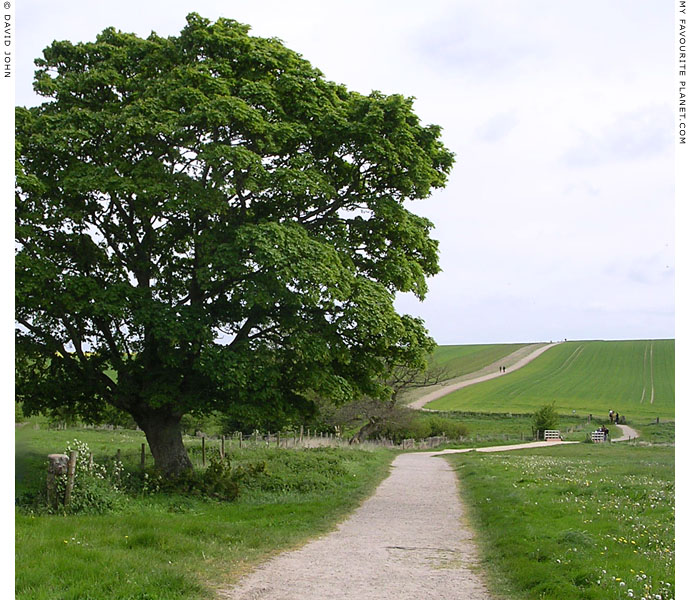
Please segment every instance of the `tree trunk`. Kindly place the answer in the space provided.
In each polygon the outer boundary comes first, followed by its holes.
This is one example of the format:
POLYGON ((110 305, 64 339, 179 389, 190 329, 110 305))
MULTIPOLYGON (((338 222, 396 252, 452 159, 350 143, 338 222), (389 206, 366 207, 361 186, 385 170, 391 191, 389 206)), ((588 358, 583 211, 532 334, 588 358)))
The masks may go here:
POLYGON ((181 416, 172 415, 168 413, 157 411, 141 415, 134 415, 135 420, 146 436, 150 450, 153 456, 155 467, 167 475, 176 475, 193 468, 187 452, 182 441, 182 433, 180 424, 181 416))
POLYGON ((349 444, 359 443, 368 439, 379 430, 379 426, 378 422, 370 421, 360 428, 360 429, 350 440, 349 444))

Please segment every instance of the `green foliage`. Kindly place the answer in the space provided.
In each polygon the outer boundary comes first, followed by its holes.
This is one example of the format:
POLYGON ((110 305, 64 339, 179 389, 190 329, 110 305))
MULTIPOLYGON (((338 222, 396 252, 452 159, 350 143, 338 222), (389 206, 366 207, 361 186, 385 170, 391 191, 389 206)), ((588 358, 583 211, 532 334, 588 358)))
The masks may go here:
MULTIPOLYGON (((335 470, 319 459, 309 463, 308 469, 328 468, 329 486, 325 494, 317 473, 305 474, 303 481, 311 477, 314 483, 300 485, 314 492, 282 491, 276 482, 243 487, 242 494, 233 502, 209 501, 201 496, 168 492, 128 494, 124 510, 103 514, 72 514, 65 518, 20 511, 15 515, 16 546, 15 597, 19 600, 52 600, 56 598, 105 598, 119 600, 146 598, 153 600, 199 600, 213 597, 216 589, 276 553, 301 545, 311 538, 329 531, 368 496, 387 474, 393 454, 387 451, 367 451, 346 448, 331 451, 341 457, 335 470), (268 485, 278 491, 267 491, 268 485)), ((55 449, 57 440, 74 432, 22 429, 18 433, 17 457, 18 471, 32 470, 25 480, 45 486, 44 456, 55 449)), ((78 434, 88 440, 97 457, 110 455, 117 448, 122 448, 123 462, 136 473, 138 443, 143 439, 141 432, 87 430, 78 434)), ((244 448, 233 461, 232 469, 248 469, 250 464, 263 464, 278 477, 278 468, 269 457, 278 451, 244 448)), ((297 455, 300 467, 293 466, 292 471, 306 466, 301 457, 312 452, 281 449, 280 455, 297 455)), ((287 470, 279 476, 290 481, 287 470)))
MULTIPOLYGON (((48 100, 42 106, 16 109, 17 170, 16 243, 17 394, 28 414, 66 406, 77 415, 97 423, 108 404, 129 413, 155 440, 178 436, 181 415, 221 410, 237 415, 258 407, 267 415, 310 415, 314 393, 339 403, 365 395, 384 398, 389 390, 380 382, 391 364, 420 364, 430 344, 422 321, 395 313, 395 292, 427 293, 425 278, 438 272, 438 243, 430 237, 431 222, 408 211, 405 201, 425 198, 445 185, 454 157, 441 143, 439 126, 420 124, 410 98, 373 92, 365 97, 326 80, 318 70, 278 41, 248 36, 249 27, 223 17, 214 23, 191 13, 180 36, 140 38, 108 27, 92 43, 53 42, 37 62, 35 89, 48 100)), ((161 468, 179 468, 179 457, 170 457, 161 468)), ((167 439, 156 456, 166 458, 167 439)))
POLYGON ((553 402, 560 414, 568 414, 574 410, 580 415, 606 416, 610 409, 638 422, 655 418, 673 418, 675 411, 675 340, 639 340, 635 341, 600 341, 566 342, 555 346, 521 369, 503 376, 458 390, 427 405, 429 409, 530 414, 545 404, 553 402))
POLYGON ((553 430, 558 428, 559 420, 559 416, 554 404, 549 404, 541 407, 533 414, 532 425, 538 439, 543 439, 545 430, 549 429, 553 430))
POLYGON ((445 435, 449 439, 456 440, 469 434, 469 429, 465 424, 455 419, 446 418, 435 415, 431 416, 408 409, 402 409, 396 413, 397 417, 384 423, 381 428, 381 436, 398 443, 405 439, 421 440, 426 438, 445 435))
POLYGON ((103 514, 121 509, 125 503, 122 481, 124 474, 122 464, 115 461, 108 470, 105 465, 90 461, 90 449, 87 443, 75 439, 68 444, 65 450, 67 457, 72 450, 76 452, 75 476, 69 505, 65 505, 65 495, 67 484, 67 473, 56 478, 56 505, 49 504, 45 487, 24 493, 17 501, 18 506, 29 512, 36 513, 103 514))
POLYGON ((469 427, 464 423, 455 419, 447 418, 437 416, 433 416, 427 419, 431 430, 431 436, 440 436, 444 435, 452 440, 456 440, 462 437, 466 437, 469 433, 469 427))
POLYGON ((261 465, 253 466, 246 470, 233 468, 231 464, 227 461, 211 456, 207 469, 185 471, 177 475, 167 477, 158 481, 161 490, 168 493, 176 493, 207 498, 211 498, 224 501, 233 501, 237 499, 240 493, 240 484, 246 476, 253 476, 262 469, 261 465))

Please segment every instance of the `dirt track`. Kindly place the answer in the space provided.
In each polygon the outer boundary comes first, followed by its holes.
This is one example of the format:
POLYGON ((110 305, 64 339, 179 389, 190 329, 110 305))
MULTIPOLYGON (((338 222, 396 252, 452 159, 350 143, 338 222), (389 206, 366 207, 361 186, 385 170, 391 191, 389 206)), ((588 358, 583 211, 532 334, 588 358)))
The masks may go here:
MULTIPOLYGON (((524 366, 551 348, 559 344, 561 342, 557 342, 544 345, 539 345, 525 356, 526 349, 522 348, 517 351, 479 371, 465 376, 458 381, 442 386, 435 390, 411 402, 408 406, 415 409, 428 410, 423 408, 425 404, 444 396, 456 390, 478 383, 503 376, 524 366), (499 372, 498 369, 501 364, 506 366, 506 372, 499 372)), ((529 346, 528 350, 535 346, 529 346)))
MULTIPOLYGON (((440 455, 470 450, 443 450, 438 453, 411 453, 398 456, 393 463, 391 474, 368 500, 333 532, 309 543, 300 549, 282 554, 263 564, 239 582, 236 587, 219 591, 219 598, 237 600, 307 600, 353 598, 360 600, 417 600, 424 597, 445 600, 491 600, 478 567, 477 551, 472 533, 465 523, 464 512, 458 495, 456 474, 440 455)), ((525 444, 476 449, 480 452, 493 452, 556 445, 564 442, 536 442, 525 444)))

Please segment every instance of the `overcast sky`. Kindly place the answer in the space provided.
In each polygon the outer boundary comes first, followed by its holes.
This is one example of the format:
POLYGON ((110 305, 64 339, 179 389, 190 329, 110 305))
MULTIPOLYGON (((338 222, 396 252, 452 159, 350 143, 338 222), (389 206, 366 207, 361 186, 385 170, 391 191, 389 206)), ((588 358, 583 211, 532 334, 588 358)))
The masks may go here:
POLYGON ((415 108, 424 123, 441 125, 444 143, 457 155, 447 188, 410 207, 435 222, 434 237, 440 241, 442 273, 430 280, 428 297, 422 304, 407 295, 397 300, 399 310, 423 317, 438 344, 548 341, 559 339, 674 338, 674 138, 675 92, 674 21, 672 1, 581 0, 576 3, 535 0, 484 2, 479 0, 369 1, 330 2, 246 0, 72 2, 45 1, 16 2, 16 104, 33 105, 41 101, 32 93, 33 61, 52 40, 91 41, 107 25, 138 34, 176 35, 185 26, 185 16, 191 9, 212 20, 222 16, 250 24, 254 35, 280 38, 333 80, 363 94, 375 90, 416 97, 415 108))

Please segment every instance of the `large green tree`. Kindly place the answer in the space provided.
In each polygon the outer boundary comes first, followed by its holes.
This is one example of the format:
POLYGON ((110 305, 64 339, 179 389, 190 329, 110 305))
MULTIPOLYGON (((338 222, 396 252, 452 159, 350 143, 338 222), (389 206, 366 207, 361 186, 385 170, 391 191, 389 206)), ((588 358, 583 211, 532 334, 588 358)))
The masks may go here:
POLYGON ((193 13, 179 36, 164 38, 153 33, 145 39, 108 28, 92 43, 54 42, 36 62, 35 90, 48 99, 38 107, 16 109, 17 168, 16 243, 17 392, 27 412, 69 406, 86 416, 95 416, 108 404, 131 414, 145 433, 157 466, 172 474, 191 466, 179 432, 182 415, 213 410, 264 410, 284 414, 307 410, 314 395, 344 402, 364 395, 385 398, 389 391, 382 383, 391 365, 420 364, 432 344, 421 320, 396 314, 392 301, 397 290, 425 296, 425 277, 439 272, 437 242, 430 238, 431 223, 406 209, 406 201, 423 198, 444 185, 454 158, 441 142, 439 126, 422 126, 408 98, 374 92, 365 97, 333 83, 280 41, 248 36, 249 27, 224 18, 213 23, 193 13))

